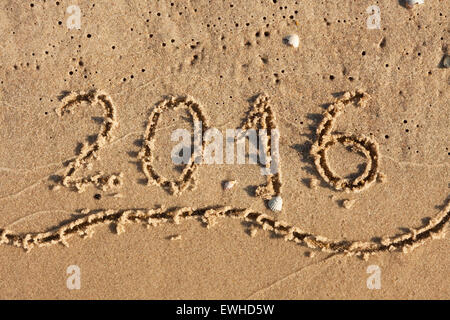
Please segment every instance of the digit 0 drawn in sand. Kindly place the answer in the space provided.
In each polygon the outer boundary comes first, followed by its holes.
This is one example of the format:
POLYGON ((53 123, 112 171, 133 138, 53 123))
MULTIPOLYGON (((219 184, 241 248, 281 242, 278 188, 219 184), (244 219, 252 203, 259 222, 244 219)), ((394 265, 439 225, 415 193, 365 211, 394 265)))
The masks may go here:
MULTIPOLYGON (((138 156, 141 161, 143 171, 147 179, 148 185, 158 185, 173 195, 180 195, 184 190, 188 189, 192 190, 196 188, 197 172, 199 164, 195 160, 197 154, 192 151, 189 161, 178 178, 172 181, 159 174, 155 169, 153 165, 154 158, 153 151, 155 147, 155 135, 159 120, 162 114, 170 109, 177 110, 182 108, 187 109, 192 118, 193 123, 200 120, 202 123, 202 131, 208 128, 207 120, 199 104, 189 97, 171 97, 164 100, 154 108, 150 116, 144 137, 144 144, 138 156)), ((201 146, 203 151, 205 143, 203 140, 201 146)))
POLYGON ((188 207, 167 209, 163 208, 145 210, 103 210, 95 212, 81 211, 88 215, 63 225, 57 230, 39 233, 16 234, 8 230, 0 229, 0 244, 15 246, 29 251, 34 247, 47 246, 60 243, 68 246, 67 240, 74 235, 84 237, 93 235, 95 227, 105 224, 114 224, 117 234, 124 233, 126 224, 137 223, 144 224, 148 228, 157 226, 164 223, 171 223, 178 224, 184 221, 195 219, 201 222, 207 227, 211 227, 216 224, 218 218, 232 218, 247 222, 254 226, 282 237, 286 240, 315 249, 334 254, 342 254, 350 256, 357 256, 366 259, 371 255, 382 252, 402 251, 406 253, 423 244, 429 239, 444 238, 450 217, 450 201, 448 198, 445 207, 433 218, 421 227, 411 229, 403 234, 391 237, 385 237, 378 241, 363 241, 331 240, 321 236, 312 234, 266 214, 243 208, 219 207, 208 207, 195 209, 188 207))
POLYGON ((382 180, 384 175, 378 172, 379 164, 379 150, 378 143, 372 138, 362 135, 351 135, 332 133, 337 118, 342 112, 344 108, 354 103, 363 108, 370 97, 368 94, 360 90, 352 92, 347 92, 340 98, 330 105, 323 115, 323 119, 320 123, 317 129, 317 139, 312 146, 310 152, 314 160, 315 165, 318 172, 323 179, 337 190, 342 190, 348 192, 359 192, 366 189, 372 185, 378 178, 382 180), (341 177, 334 172, 328 162, 327 155, 329 148, 338 142, 346 146, 350 146, 354 147, 356 151, 362 152, 367 159, 368 163, 365 168, 364 172, 354 179, 350 180, 341 177))
POLYGON ((80 153, 77 158, 70 162, 66 171, 61 178, 61 185, 65 187, 73 188, 79 192, 83 192, 88 185, 93 185, 100 189, 105 190, 108 188, 118 187, 122 185, 122 174, 112 174, 108 175, 98 171, 96 174, 79 178, 75 177, 78 170, 82 168, 92 169, 92 160, 98 159, 98 151, 113 139, 112 131, 118 126, 116 109, 109 96, 101 91, 93 90, 86 93, 84 92, 72 92, 62 99, 62 106, 56 109, 57 115, 62 116, 67 113, 72 113, 74 108, 85 102, 93 106, 98 104, 104 109, 104 120, 101 126, 100 131, 95 141, 90 144, 83 144, 80 153))

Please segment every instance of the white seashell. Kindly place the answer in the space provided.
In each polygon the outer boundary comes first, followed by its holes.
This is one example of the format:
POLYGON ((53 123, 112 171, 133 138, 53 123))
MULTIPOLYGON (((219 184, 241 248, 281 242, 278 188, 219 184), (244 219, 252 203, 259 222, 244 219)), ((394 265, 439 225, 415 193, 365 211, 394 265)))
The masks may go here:
POLYGON ((268 203, 268 207, 273 211, 281 211, 282 209, 282 200, 281 196, 274 196, 268 203))
POLYGON ((448 55, 446 55, 443 59, 443 60, 442 64, 444 68, 449 68, 450 66, 450 56, 448 55))
POLYGON ((286 36, 283 40, 284 43, 295 48, 298 48, 299 46, 299 36, 295 34, 291 34, 291 35, 286 36))
POLYGON ((228 190, 234 187, 234 185, 238 182, 235 180, 231 180, 229 181, 225 181, 223 185, 223 188, 226 190, 228 190))
POLYGON ((406 0, 406 5, 408 8, 412 8, 414 5, 419 4, 424 4, 424 0, 406 0))

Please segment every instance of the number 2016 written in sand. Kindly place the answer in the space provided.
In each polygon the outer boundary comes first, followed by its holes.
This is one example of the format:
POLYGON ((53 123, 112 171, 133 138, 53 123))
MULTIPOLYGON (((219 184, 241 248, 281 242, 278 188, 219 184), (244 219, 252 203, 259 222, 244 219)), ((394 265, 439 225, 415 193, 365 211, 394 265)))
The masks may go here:
MULTIPOLYGON (((223 164, 223 136, 216 128, 209 128, 208 121, 200 105, 192 99, 184 97, 165 99, 155 107, 150 115, 144 137, 144 142, 139 156, 148 184, 158 185, 171 194, 178 195, 187 189, 192 190, 196 184, 196 174, 200 164, 223 164), (191 143, 191 135, 178 129, 172 133, 172 141, 182 138, 182 142, 172 152, 172 161, 176 164, 186 164, 178 179, 170 180, 159 174, 153 166, 155 142, 155 135, 160 117, 166 110, 177 110, 182 108, 187 109, 191 116, 194 126, 193 149, 191 143), (215 142, 208 144, 213 136, 215 142), (179 159, 180 150, 184 156, 179 159)), ((368 187, 379 178, 383 179, 383 174, 378 172, 379 162, 379 151, 377 142, 372 138, 362 135, 332 133, 337 118, 344 108, 354 103, 363 106, 370 97, 362 91, 346 93, 324 112, 322 121, 317 128, 317 138, 311 148, 310 153, 320 176, 335 189, 350 192, 358 192, 368 187), (365 171, 352 180, 340 177, 328 166, 327 151, 336 143, 351 146, 367 158, 368 164, 365 171)), ((226 163, 231 165, 234 161, 235 141, 237 145, 237 164, 245 164, 245 139, 249 139, 249 164, 260 164, 262 173, 267 177, 267 181, 257 189, 256 194, 265 199, 281 196, 282 187, 279 150, 278 144, 279 133, 275 114, 266 95, 260 95, 254 100, 253 107, 241 128, 227 131, 225 142, 226 163)), ((86 93, 72 92, 63 98, 61 107, 56 110, 60 116, 73 112, 75 108, 83 102, 93 105, 99 105, 103 108, 104 119, 95 142, 83 145, 78 156, 70 162, 60 181, 60 185, 83 192, 87 186, 92 185, 104 190, 122 186, 123 173, 107 174, 100 172, 82 177, 75 177, 80 168, 92 169, 92 161, 96 159, 101 148, 112 141, 114 129, 118 126, 117 111, 110 97, 101 91, 92 90, 86 93)))
MULTIPOLYGON (((406 252, 422 244, 427 240, 438 238, 444 235, 446 226, 450 218, 450 202, 435 217, 422 226, 392 237, 384 237, 379 241, 352 241, 334 240, 314 234, 264 213, 248 208, 215 207, 193 208, 189 207, 177 208, 157 208, 144 211, 136 209, 129 210, 113 209, 92 212, 87 209, 82 211, 86 216, 64 224, 58 230, 39 233, 19 234, 0 228, 0 244, 7 244, 23 248, 28 251, 35 246, 42 246, 58 243, 67 244, 67 240, 74 235, 87 236, 92 234, 94 227, 106 223, 115 224, 117 233, 122 233, 127 223, 142 223, 148 226, 156 226, 163 222, 179 223, 189 219, 196 218, 207 226, 213 226, 218 218, 225 217, 240 219, 252 225, 282 236, 288 241, 306 245, 311 248, 333 253, 360 256, 366 259, 371 255, 379 252, 400 250, 406 252)), ((367 93, 358 90, 353 92, 347 92, 331 104, 323 113, 323 117, 316 130, 316 141, 311 145, 310 153, 318 173, 323 180, 336 190, 351 192, 359 192, 371 186, 376 180, 381 182, 386 178, 379 170, 379 151, 378 144, 373 138, 349 133, 338 133, 333 131, 338 117, 347 108, 353 104, 364 108, 369 98, 367 93), (355 178, 349 179, 341 177, 331 168, 327 154, 328 150, 337 143, 352 147, 367 158, 366 168, 355 178)), ((97 159, 100 149, 112 141, 112 132, 118 126, 117 111, 108 95, 99 91, 91 91, 86 93, 71 93, 62 99, 62 106, 56 110, 60 116, 72 111, 82 103, 101 106, 105 114, 96 140, 83 146, 77 157, 69 163, 56 189, 63 186, 82 192, 90 185, 103 189, 119 187, 122 183, 122 173, 107 174, 100 172, 77 179, 77 172, 83 168, 92 169, 92 161, 97 159)), ((263 143, 265 147, 259 150, 259 157, 271 161, 261 161, 260 165, 266 177, 266 182, 256 188, 256 195, 268 201, 267 206, 274 211, 281 211, 282 182, 277 143, 278 139, 278 132, 276 116, 266 95, 260 95, 252 101, 253 106, 234 139, 238 141, 248 138, 252 142, 253 129, 263 131, 257 144, 263 143)), ((144 137, 144 141, 139 157, 148 182, 159 186, 171 194, 177 195, 194 188, 196 174, 201 161, 197 160, 198 152, 190 153, 188 161, 178 179, 169 180, 158 173, 153 166, 155 141, 155 134, 161 115, 168 110, 187 109, 194 123, 201 122, 205 138, 210 127, 201 106, 190 98, 166 98, 151 111, 144 137)), ((201 134, 197 146, 202 150, 208 150, 207 139, 201 139, 201 134)))

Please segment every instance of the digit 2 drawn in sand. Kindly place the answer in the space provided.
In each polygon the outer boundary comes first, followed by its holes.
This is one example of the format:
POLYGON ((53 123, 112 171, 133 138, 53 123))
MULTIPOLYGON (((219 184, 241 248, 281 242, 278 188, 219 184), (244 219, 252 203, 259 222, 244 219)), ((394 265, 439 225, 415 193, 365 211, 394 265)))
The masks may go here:
POLYGON ((61 180, 62 186, 73 188, 79 192, 83 192, 88 185, 93 185, 103 190, 109 188, 121 186, 122 182, 122 174, 112 174, 108 175, 98 171, 96 174, 79 178, 74 177, 80 168, 86 168, 91 169, 92 165, 91 161, 97 159, 99 150, 112 140, 112 131, 118 126, 116 110, 109 96, 101 91, 92 90, 88 92, 72 92, 63 98, 61 107, 56 110, 59 116, 63 116, 66 113, 71 113, 75 107, 80 105, 81 103, 86 102, 92 106, 99 104, 104 109, 104 120, 101 126, 100 131, 95 141, 89 144, 83 144, 80 153, 77 158, 70 162, 66 171, 61 180))
POLYGON ((362 135, 351 135, 332 133, 337 118, 346 107, 354 102, 359 106, 364 107, 369 97, 365 92, 358 90, 354 92, 347 92, 339 99, 329 106, 323 115, 323 119, 317 129, 317 139, 311 147, 311 155, 313 156, 315 165, 318 172, 323 179, 337 190, 343 190, 347 192, 359 192, 369 187, 376 181, 377 176, 381 181, 384 175, 378 172, 379 164, 379 150, 378 143, 372 138, 362 135), (354 179, 350 180, 341 177, 334 172, 328 163, 327 154, 328 149, 336 143, 341 143, 345 146, 351 146, 364 154, 368 162, 363 173, 354 179))
MULTIPOLYGON (((144 144, 139 154, 143 170, 146 177, 148 185, 158 185, 173 195, 179 195, 186 189, 194 189, 196 185, 196 176, 199 164, 196 160, 197 152, 192 152, 189 162, 184 168, 178 179, 172 181, 159 174, 153 166, 154 157, 153 152, 155 145, 155 135, 157 126, 162 113, 171 109, 176 110, 183 108, 188 110, 194 124, 194 131, 196 122, 202 122, 202 127, 200 130, 208 129, 207 121, 199 104, 189 97, 171 97, 164 100, 154 108, 150 116, 144 137, 144 144)), ((205 142, 201 140, 202 151, 205 144, 205 142)))

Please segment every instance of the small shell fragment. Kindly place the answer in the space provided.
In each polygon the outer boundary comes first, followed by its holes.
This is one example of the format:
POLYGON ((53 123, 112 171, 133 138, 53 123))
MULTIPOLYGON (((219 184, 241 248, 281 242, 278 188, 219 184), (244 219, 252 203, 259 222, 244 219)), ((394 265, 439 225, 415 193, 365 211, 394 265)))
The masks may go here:
POLYGON ((169 237, 169 240, 172 241, 177 241, 182 239, 182 236, 180 235, 173 235, 169 237))
POLYGON ((291 46, 295 48, 298 48, 299 46, 299 36, 295 34, 293 34, 286 36, 283 40, 283 42, 287 45, 291 46))
POLYGON ((230 181, 225 181, 223 184, 223 189, 225 190, 229 190, 233 188, 237 182, 236 180, 228 180, 230 181))
POLYGON ((449 68, 450 66, 450 55, 445 55, 443 59, 442 64, 444 68, 449 68))
POLYGON ((123 194, 119 193, 114 193, 110 195, 111 197, 116 198, 123 198, 123 194))
POLYGON ((61 187, 60 185, 52 185, 48 188, 50 188, 50 190, 55 191, 59 190, 61 187))
POLYGON ((381 173, 378 173, 377 177, 377 181, 381 183, 385 183, 387 181, 387 177, 384 173, 380 172, 381 173))
POLYGON ((274 196, 268 203, 268 207, 273 211, 281 211, 282 209, 282 204, 283 204, 281 196, 274 196))
POLYGON ((419 4, 424 4, 424 0, 406 0, 405 3, 406 1, 406 6, 411 9, 412 7, 413 9, 414 5, 419 4))
POLYGON ((346 209, 350 209, 356 202, 356 200, 355 199, 351 200, 347 199, 342 202, 342 206, 346 209))

